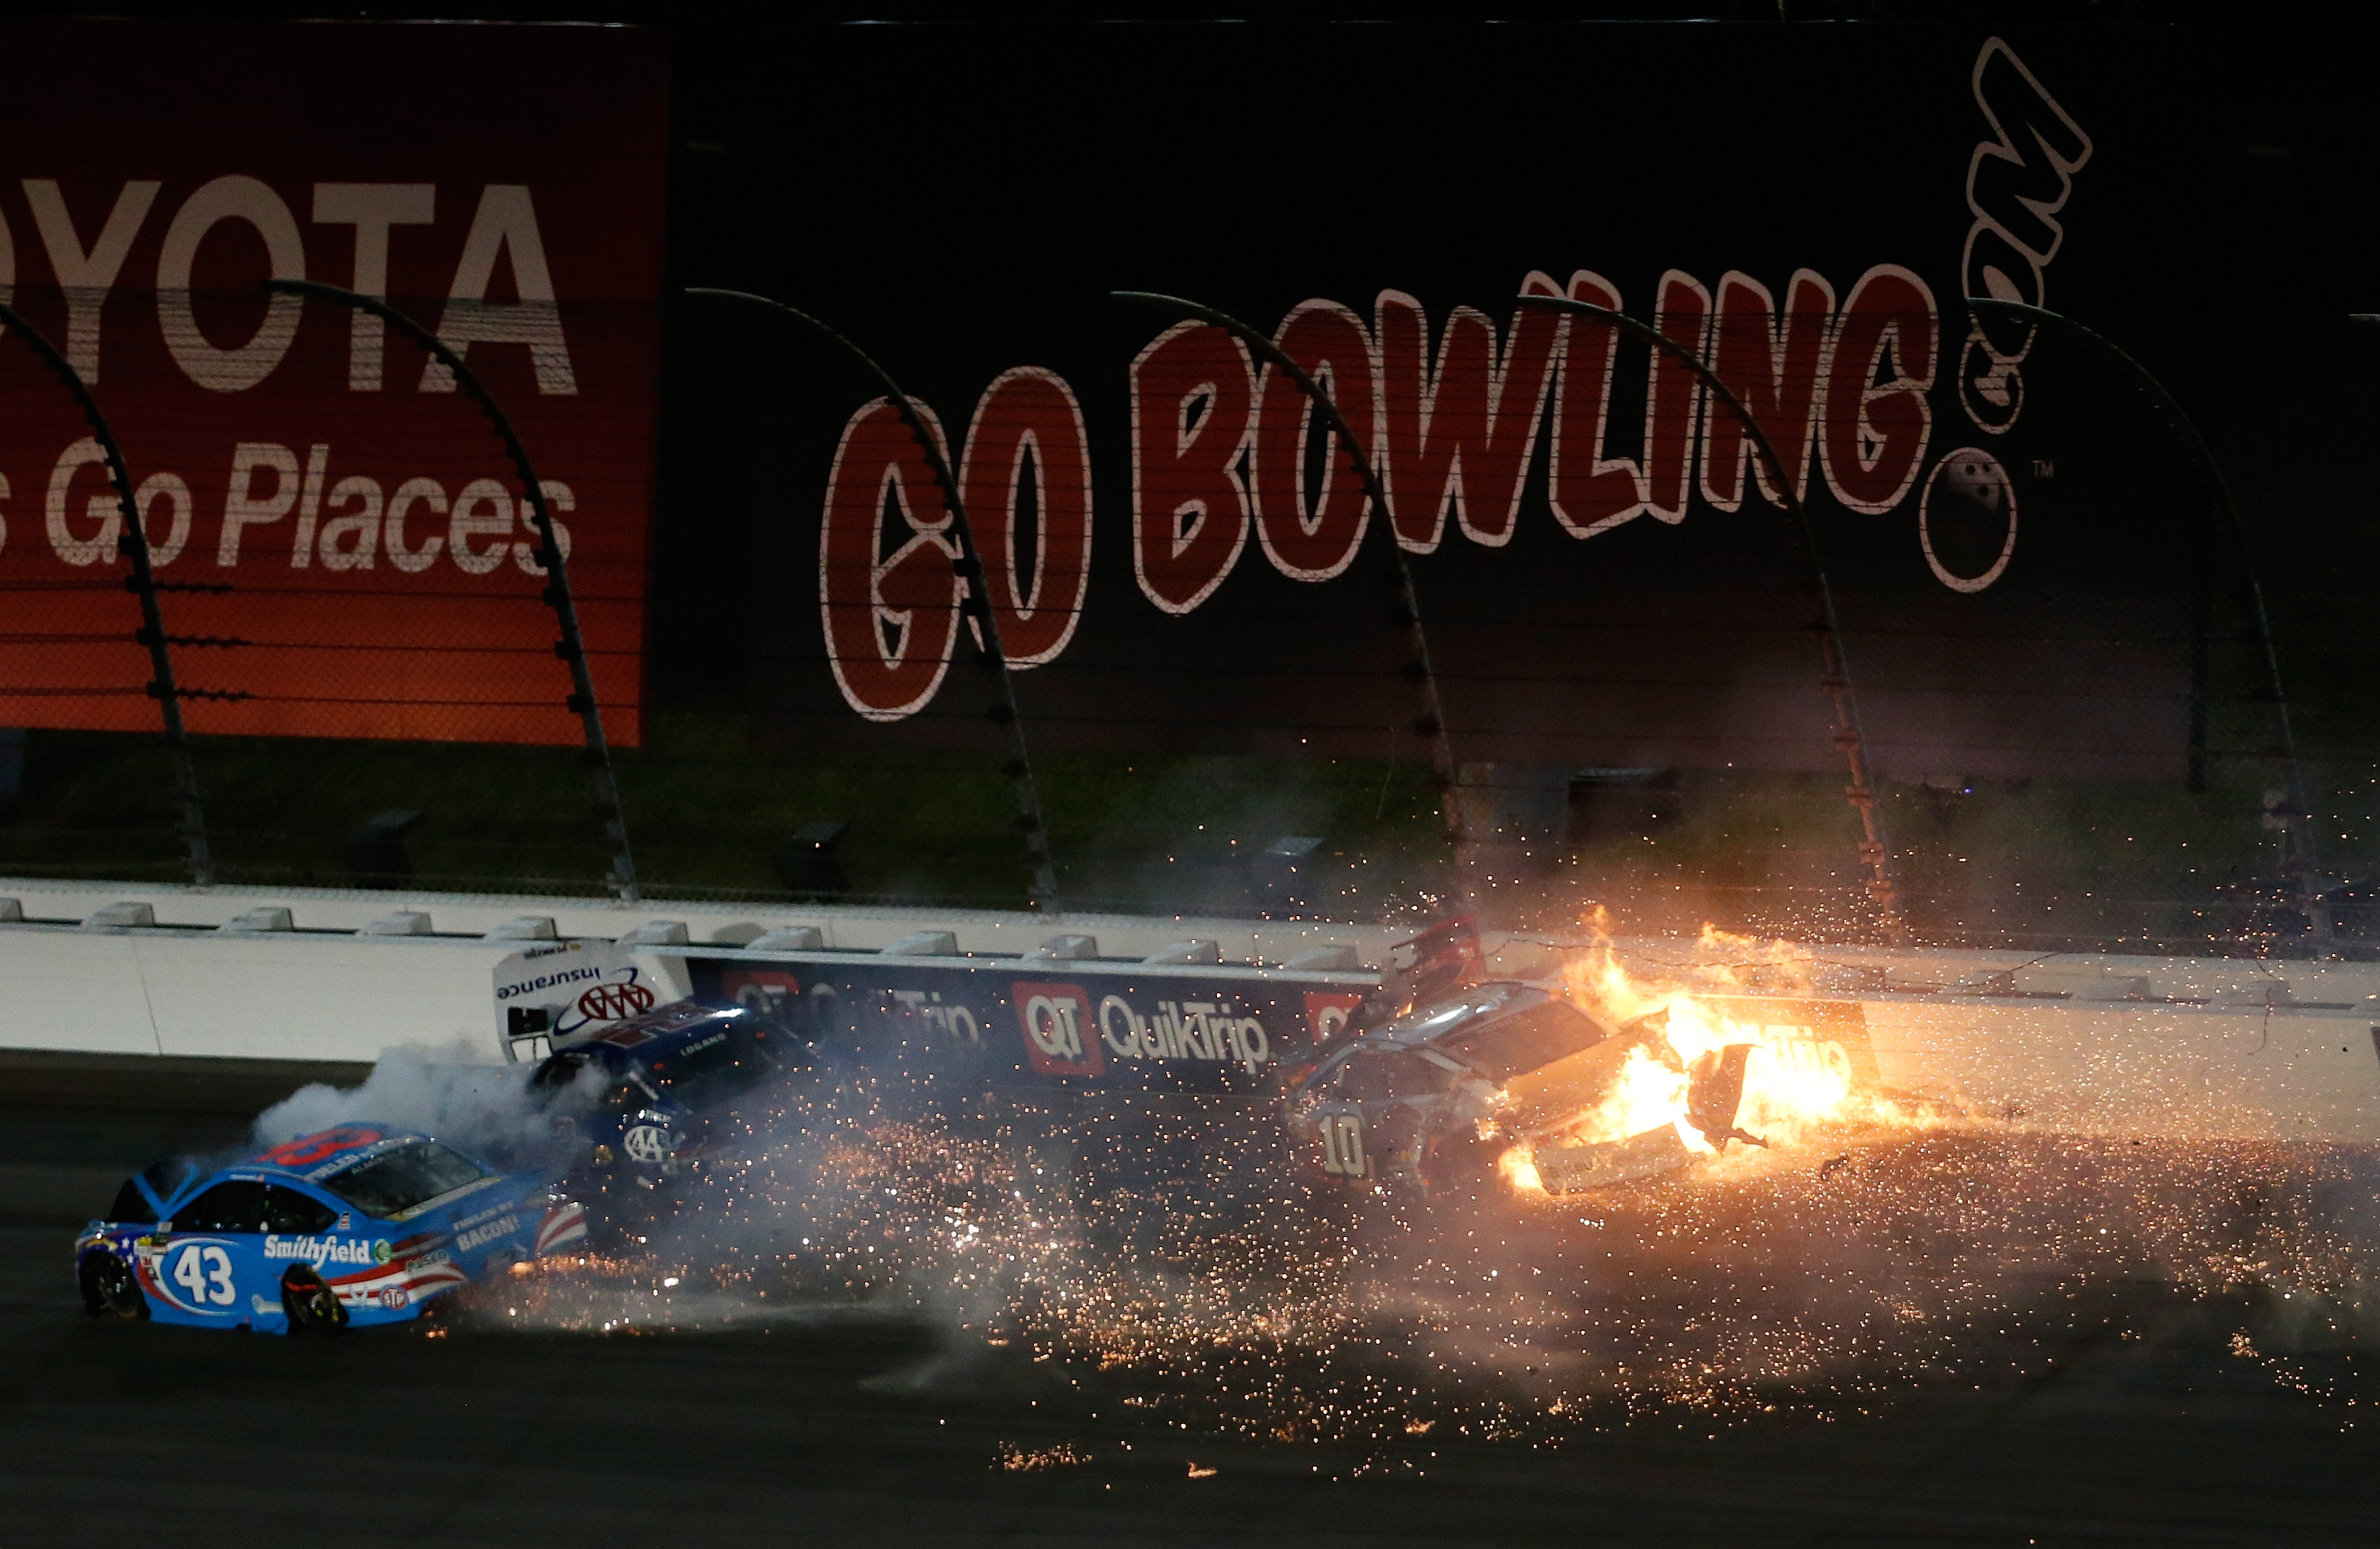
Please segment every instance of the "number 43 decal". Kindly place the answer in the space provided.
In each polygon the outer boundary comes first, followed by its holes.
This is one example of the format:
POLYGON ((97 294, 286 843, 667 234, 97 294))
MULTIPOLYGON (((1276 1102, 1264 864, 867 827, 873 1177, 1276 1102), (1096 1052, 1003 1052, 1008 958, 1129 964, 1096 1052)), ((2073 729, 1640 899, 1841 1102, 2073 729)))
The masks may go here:
POLYGON ((171 1273, 172 1279, 186 1290, 192 1304, 212 1303, 227 1306, 237 1299, 231 1262, 224 1247, 193 1245, 183 1248, 171 1273))

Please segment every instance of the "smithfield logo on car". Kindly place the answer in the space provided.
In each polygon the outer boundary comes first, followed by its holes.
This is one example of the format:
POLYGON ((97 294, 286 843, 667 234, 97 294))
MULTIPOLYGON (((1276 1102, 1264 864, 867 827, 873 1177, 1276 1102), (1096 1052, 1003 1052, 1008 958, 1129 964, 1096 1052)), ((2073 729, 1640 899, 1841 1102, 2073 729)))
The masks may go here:
POLYGON ((518 1215, 508 1214, 480 1226, 457 1234, 455 1244, 458 1250, 468 1251, 516 1231, 519 1226, 518 1215))
POLYGON ((1097 1037, 1088 1036, 1092 1024, 1087 992, 1078 984, 1018 981, 1012 985, 1011 995, 1022 1025, 1028 1059, 1033 1069, 1045 1074, 1097 1076, 1105 1067, 1097 1037))
POLYGON ((302 1261, 318 1267, 327 1262, 358 1264, 385 1261, 387 1245, 307 1236, 265 1235, 262 1253, 268 1261, 290 1260, 302 1261))

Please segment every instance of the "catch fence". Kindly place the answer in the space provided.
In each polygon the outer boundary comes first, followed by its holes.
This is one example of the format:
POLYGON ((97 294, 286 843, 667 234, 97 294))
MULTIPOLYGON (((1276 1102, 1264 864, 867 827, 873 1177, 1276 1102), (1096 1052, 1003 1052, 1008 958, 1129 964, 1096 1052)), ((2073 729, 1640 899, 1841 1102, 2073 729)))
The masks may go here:
MULTIPOLYGON (((177 428, 136 403, 125 455, 152 574, 143 592, 100 436, 21 319, 0 347, 0 407, 18 449, 17 541, 0 547, 0 582, 18 627, 0 641, 0 711, 27 727, 21 785, 0 827, 0 872, 300 885, 893 901, 1366 917, 1472 902, 1527 922, 1612 905, 1635 925, 1860 936, 1878 930, 1868 840, 1828 763, 1860 755, 1916 939, 1983 945, 2219 945, 2351 951, 2376 923, 2356 861, 2368 851, 2375 730, 2357 689, 2380 641, 2358 616, 2308 628, 2288 588, 2268 605, 2226 493, 2161 393, 2070 328, 2034 345, 2034 416, 2121 456, 2028 473, 2026 521, 2047 579, 1962 634, 1844 539, 1860 512, 1821 508, 1814 543, 1797 547, 1774 485, 1715 507, 1706 470, 1668 555, 1615 592, 1546 514, 1559 478, 1546 452, 1519 463, 1515 543, 1537 543, 1528 580, 1483 573, 1480 551, 1390 546, 1383 520, 1327 587, 1268 554, 1196 620, 1208 633, 1263 637, 1263 652, 1184 664, 1145 571, 1119 566, 1090 492, 1139 426, 1087 421, 1078 465, 996 376, 959 432, 965 367, 929 355, 905 425, 885 384, 817 330, 772 336, 709 299, 683 306, 652 550, 646 549, 646 494, 580 426, 564 440, 568 478, 529 473, 469 391, 408 393, 365 403, 288 388, 310 424, 368 419, 354 441, 402 448, 401 473, 340 466, 339 441, 238 443, 218 495, 143 457, 177 428), (2091 522, 2138 534, 2147 512, 2180 538, 2153 565, 2060 599, 2119 552, 2091 522), (852 669, 935 668, 917 708, 894 716, 851 688, 852 669), (540 503, 558 519, 583 642, 572 640, 538 533, 540 503), (836 530, 839 481, 867 454, 870 531, 856 548, 836 530), (1816 634, 1812 549, 1837 593, 1846 674, 1816 634), (1591 701, 1602 720, 1572 741, 1545 731, 1548 690, 1591 701), (179 706, 203 823, 187 817, 164 708, 179 706), (959 545, 945 482, 958 486, 993 566, 959 545), (1828 690, 1864 706, 1867 745, 1847 747, 1828 690), (841 645, 840 608, 883 644, 864 663, 841 645), (1066 523, 1078 519, 1084 576, 1064 596, 1066 523), (1592 606, 1548 606, 1573 584, 1592 606)), ((1313 388, 1293 421, 1310 515, 1382 504, 1313 399, 1348 373, 1309 348, 1313 388)), ((1639 396, 1602 408, 1644 419, 1643 460, 1667 433, 1658 358, 1581 315, 1551 335, 1572 362, 1590 342, 1639 396)), ((1937 570, 1975 576, 1996 492, 1947 470, 1925 541, 1937 570)), ((526 453, 554 417, 535 351, 481 352, 497 402, 529 402, 526 453)), ((403 381, 440 364, 397 324, 380 338, 380 370, 403 381)), ((1122 364, 1148 321, 1118 308, 1084 324, 1122 364)), ((1686 391, 1687 452, 1722 440, 1723 403, 1686 391)), ((1234 476, 1260 486, 1266 430, 1260 403, 1234 476)), ((633 333, 620 320, 570 315, 565 336, 633 333)), ((359 335, 320 293, 304 325, 359 335)), ((297 296, 202 298, 275 313, 297 296)), ((1374 483, 1400 473, 1392 445, 1375 455, 1374 483)))

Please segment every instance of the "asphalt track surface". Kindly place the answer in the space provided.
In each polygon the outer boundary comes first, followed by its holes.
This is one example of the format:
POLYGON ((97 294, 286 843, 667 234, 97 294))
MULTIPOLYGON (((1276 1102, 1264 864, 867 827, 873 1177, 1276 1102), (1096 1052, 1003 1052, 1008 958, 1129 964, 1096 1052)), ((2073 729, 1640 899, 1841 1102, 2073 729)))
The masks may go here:
POLYGON ((1540 1452, 1492 1444, 1432 1445, 1424 1479, 1372 1448, 1277 1445, 1188 1432, 1038 1388, 922 1384, 941 1336, 902 1321, 852 1318, 725 1335, 359 1334, 289 1341, 85 1319, 72 1291, 68 1245, 127 1171, 169 1151, 237 1142, 258 1110, 308 1079, 361 1077, 354 1068, 0 1053, 0 1549, 52 1545, 741 1543, 1661 1543, 1666 1544, 2372 1543, 2380 1536, 2380 1436, 2227 1360, 2222 1324, 2181 1307, 2150 1311, 2121 1339, 2081 1332, 2039 1377, 1990 1391, 1912 1397, 1876 1418, 1738 1425, 1710 1439, 1662 1426, 1540 1452), (1063 1450, 1087 1461, 1034 1471, 1002 1470, 1001 1458, 1063 1450))

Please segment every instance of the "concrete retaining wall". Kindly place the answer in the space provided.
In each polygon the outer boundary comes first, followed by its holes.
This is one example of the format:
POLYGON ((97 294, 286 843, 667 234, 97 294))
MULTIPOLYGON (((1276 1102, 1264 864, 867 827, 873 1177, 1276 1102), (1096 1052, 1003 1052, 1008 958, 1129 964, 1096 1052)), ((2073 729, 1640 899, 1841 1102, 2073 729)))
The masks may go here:
MULTIPOLYGON (((1320 944, 1342 943, 1377 967, 1401 933, 1344 925, 1014 912, 655 903, 632 909, 585 899, 227 888, 212 891, 0 879, 0 900, 17 899, 25 921, 0 923, 0 1048, 369 1062, 395 1045, 452 1047, 471 1059, 501 1059, 490 990, 495 963, 525 944, 504 934, 526 917, 563 936, 617 937, 658 921, 683 923, 691 950, 731 950, 767 929, 814 925, 831 949, 875 951, 918 929, 951 930, 964 954, 1017 954, 1061 932, 1096 935, 1103 957, 1141 957, 1189 937, 1217 941, 1228 961, 1277 965, 1320 944), (296 929, 246 933, 221 928, 257 908, 287 908, 296 929), (358 934, 398 909, 427 913, 432 934, 358 934), (111 905, 148 905, 156 925, 96 926, 111 905)), ((2380 964, 1812 947, 1800 962, 1746 968, 1748 990, 1765 974, 1822 999, 1860 1004, 1885 1085, 2017 1122, 2086 1132, 2380 1140, 2380 964)), ((1621 956, 1646 979, 1675 972, 1695 956, 1682 943, 1621 942, 1621 956)), ((1559 937, 1489 937, 1494 967, 1525 974, 1559 937)), ((684 989, 683 948, 638 953, 655 981, 684 989)))

